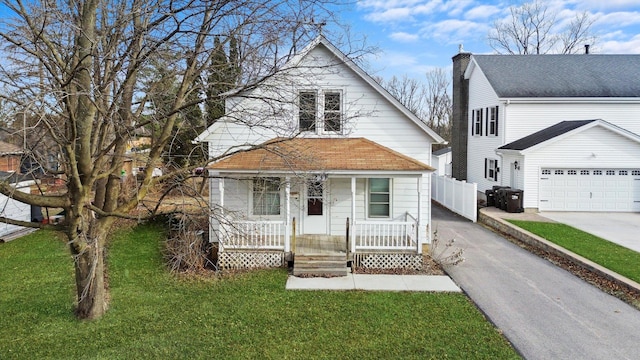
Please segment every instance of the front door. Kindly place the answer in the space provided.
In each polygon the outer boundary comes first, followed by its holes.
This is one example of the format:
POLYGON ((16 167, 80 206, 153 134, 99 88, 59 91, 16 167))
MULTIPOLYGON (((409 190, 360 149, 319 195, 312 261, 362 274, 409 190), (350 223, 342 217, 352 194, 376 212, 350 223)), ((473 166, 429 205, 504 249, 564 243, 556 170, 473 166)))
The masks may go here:
POLYGON ((326 199, 327 193, 326 187, 328 181, 314 180, 307 181, 306 200, 303 210, 304 223, 302 231, 306 234, 327 234, 327 219, 328 219, 326 199))

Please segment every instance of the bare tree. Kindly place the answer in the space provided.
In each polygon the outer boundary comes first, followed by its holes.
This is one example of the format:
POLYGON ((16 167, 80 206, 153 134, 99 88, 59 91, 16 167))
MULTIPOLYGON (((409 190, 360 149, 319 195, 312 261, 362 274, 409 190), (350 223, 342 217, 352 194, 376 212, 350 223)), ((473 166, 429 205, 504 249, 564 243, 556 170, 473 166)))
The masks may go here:
MULTIPOLYGON (((195 86, 212 63, 214 38, 220 35, 237 42, 238 89, 253 89, 265 79, 279 76, 283 65, 293 54, 291 50, 307 42, 317 34, 318 28, 308 24, 312 18, 332 20, 328 0, 266 2, 261 0, 215 1, 86 0, 69 2, 6 0, 0 35, 6 44, 0 79, 4 84, 3 97, 11 103, 16 113, 29 113, 50 143, 56 146, 60 168, 46 170, 65 181, 67 187, 59 193, 29 194, 15 191, 9 183, 0 183, 0 192, 24 203, 66 210, 66 221, 60 226, 29 223, 2 218, 4 222, 18 225, 63 230, 67 237, 75 267, 78 317, 85 319, 100 318, 107 309, 108 299, 104 259, 104 248, 114 221, 119 218, 149 218, 159 211, 158 205, 146 213, 131 214, 161 181, 190 174, 190 169, 179 168, 161 177, 153 177, 153 168, 159 164, 182 114, 205 100, 191 94, 195 91, 205 92, 195 86), (139 129, 146 129, 152 136, 144 172, 132 190, 125 193, 120 175, 130 141, 139 129), (155 80, 148 73, 157 64, 163 64, 164 75, 155 80), (156 96, 168 82, 161 79, 171 79, 171 96, 156 96), (160 98, 163 104, 150 104, 160 98)), ((237 113, 240 122, 247 118, 237 113)))
POLYGON ((442 68, 436 68, 426 73, 424 81, 412 78, 405 75, 400 79, 394 75, 389 81, 379 79, 380 83, 384 86, 386 90, 417 116, 446 140, 451 140, 451 125, 450 121, 452 112, 452 105, 451 98, 448 92, 451 76, 448 71, 442 68))
POLYGON ((442 68, 437 68, 426 73, 426 86, 427 90, 426 94, 428 97, 426 101, 427 107, 427 114, 426 121, 428 125, 447 141, 451 141, 452 115, 452 99, 448 92, 451 84, 450 80, 452 76, 450 72, 442 68))
POLYGON ((596 38, 589 32, 593 22, 587 12, 580 13, 566 25, 557 20, 557 16, 546 4, 539 0, 517 6, 509 7, 510 14, 507 18, 496 21, 488 36, 489 45, 498 53, 515 54, 537 54, 558 53, 567 54, 574 53, 580 50, 582 44, 592 44, 596 38))

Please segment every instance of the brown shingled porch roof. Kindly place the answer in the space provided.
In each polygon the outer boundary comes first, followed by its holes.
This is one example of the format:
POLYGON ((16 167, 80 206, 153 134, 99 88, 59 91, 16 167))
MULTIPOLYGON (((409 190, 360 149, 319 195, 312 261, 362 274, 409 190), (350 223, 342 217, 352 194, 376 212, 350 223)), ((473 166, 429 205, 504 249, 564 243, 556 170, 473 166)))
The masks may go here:
POLYGON ((268 141, 256 148, 232 155, 209 166, 209 169, 225 171, 325 171, 389 171, 412 172, 425 172, 434 171, 432 167, 386 147, 364 138, 299 138, 287 139, 279 138, 268 141))

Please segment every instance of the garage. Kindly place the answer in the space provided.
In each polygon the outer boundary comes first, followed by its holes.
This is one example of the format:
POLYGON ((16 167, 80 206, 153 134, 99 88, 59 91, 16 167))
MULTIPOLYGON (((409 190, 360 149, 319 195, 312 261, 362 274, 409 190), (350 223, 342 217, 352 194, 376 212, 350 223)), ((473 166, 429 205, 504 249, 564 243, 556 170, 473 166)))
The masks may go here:
POLYGON ((561 168, 543 168, 540 173, 539 192, 539 211, 596 211, 621 212, 640 211, 640 169, 601 169, 585 168, 581 169, 561 168))

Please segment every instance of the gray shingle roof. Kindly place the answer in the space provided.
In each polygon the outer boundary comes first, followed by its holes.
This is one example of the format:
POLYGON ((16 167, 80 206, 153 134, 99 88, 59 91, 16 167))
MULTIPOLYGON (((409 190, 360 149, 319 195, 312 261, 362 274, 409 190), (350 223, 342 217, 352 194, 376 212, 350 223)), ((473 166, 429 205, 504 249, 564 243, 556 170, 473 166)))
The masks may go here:
POLYGON ((524 150, 551 139, 588 124, 598 120, 579 120, 575 121, 563 121, 550 127, 546 128, 498 148, 501 150, 524 150))
POLYGON ((499 97, 506 98, 539 97, 640 97, 640 55, 598 55, 594 54, 586 55, 473 55, 473 57, 489 81, 499 97))

